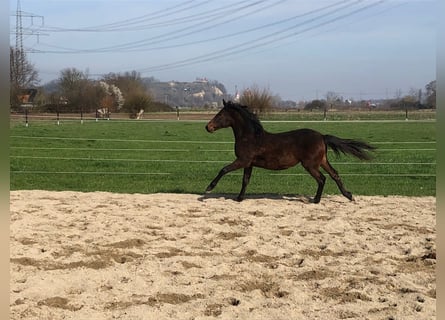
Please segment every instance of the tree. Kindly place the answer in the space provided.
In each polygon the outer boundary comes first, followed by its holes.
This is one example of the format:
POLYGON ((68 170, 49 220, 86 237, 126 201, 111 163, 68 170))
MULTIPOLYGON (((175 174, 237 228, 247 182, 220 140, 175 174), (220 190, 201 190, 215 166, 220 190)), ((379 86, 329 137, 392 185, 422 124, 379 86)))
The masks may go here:
POLYGON ((131 72, 127 72, 123 74, 117 73, 110 73, 103 77, 103 81, 110 85, 114 85, 121 90, 123 101, 122 110, 129 113, 132 117, 142 109, 149 112, 153 103, 153 98, 148 92, 139 73, 135 71, 131 72))
POLYGON ((78 70, 75 68, 67 68, 60 71, 59 81, 59 85, 62 94, 66 96, 67 98, 72 96, 77 93, 82 82, 86 80, 86 76, 83 72, 78 70))
POLYGON ((34 67, 34 65, 29 62, 26 56, 25 52, 20 51, 16 51, 13 47, 10 47, 10 101, 12 107, 16 107, 20 105, 19 96, 21 90, 25 89, 34 88, 38 85, 40 81, 38 77, 38 73, 34 67))
POLYGON ((323 100, 318 100, 316 99, 305 105, 304 109, 306 110, 310 110, 311 111, 315 109, 322 110, 324 110, 326 107, 326 102, 323 100))
POLYGON ((111 111, 117 111, 121 109, 125 101, 125 99, 124 99, 121 91, 117 86, 113 84, 109 84, 104 81, 99 81, 99 85, 101 86, 105 93, 105 95, 102 99, 100 105, 101 103, 101 107, 106 108, 111 111))
POLYGON ((90 81, 85 73, 74 68, 68 68, 61 71, 59 79, 59 85, 61 97, 67 101, 71 111, 78 112, 78 111, 93 112, 100 107, 100 103, 105 95, 104 89, 94 81, 90 81))
POLYGON ((426 92, 426 104, 427 106, 435 109, 436 107, 436 80, 430 82, 425 86, 426 92))
POLYGON ((403 109, 413 109, 417 107, 418 107, 419 104, 417 100, 417 95, 414 95, 410 94, 403 97, 400 102, 403 109))
POLYGON ((343 100, 341 96, 339 96, 336 92, 330 91, 329 90, 326 94, 326 100, 328 104, 331 104, 335 102, 341 102, 343 100))
POLYGON ((122 74, 120 73, 110 73, 103 77, 103 81, 110 85, 114 85, 119 88, 124 96, 124 98, 133 92, 138 92, 145 91, 145 86, 139 72, 133 71, 131 72, 126 72, 122 74))
POLYGON ((248 106, 250 110, 259 114, 266 113, 272 108, 274 100, 274 96, 270 93, 268 89, 259 89, 259 87, 255 85, 250 89, 248 88, 243 91, 240 97, 240 104, 248 106))

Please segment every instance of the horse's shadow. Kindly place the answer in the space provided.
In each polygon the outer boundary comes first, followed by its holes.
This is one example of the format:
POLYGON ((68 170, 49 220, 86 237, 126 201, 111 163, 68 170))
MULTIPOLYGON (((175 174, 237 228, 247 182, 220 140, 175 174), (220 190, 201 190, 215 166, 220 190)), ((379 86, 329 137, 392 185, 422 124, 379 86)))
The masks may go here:
MULTIPOLYGON (((314 199, 308 196, 291 194, 273 194, 268 193, 264 194, 250 194, 243 199, 243 201, 248 200, 287 200, 305 203, 314 203, 314 199)), ((204 201, 210 199, 217 199, 232 200, 239 203, 236 199, 238 194, 232 193, 205 193, 198 198, 198 201, 204 201)))

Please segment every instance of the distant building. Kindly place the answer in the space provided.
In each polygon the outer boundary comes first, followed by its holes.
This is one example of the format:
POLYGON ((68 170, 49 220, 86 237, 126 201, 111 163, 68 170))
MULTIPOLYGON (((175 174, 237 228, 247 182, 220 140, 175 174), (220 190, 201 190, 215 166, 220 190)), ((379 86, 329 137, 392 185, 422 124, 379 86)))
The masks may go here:
POLYGON ((21 89, 17 96, 20 106, 25 107, 32 107, 34 104, 34 100, 37 94, 37 89, 29 88, 27 89, 21 89))
POLYGON ((196 77, 196 80, 193 82, 198 83, 208 83, 208 80, 205 76, 204 78, 196 77))

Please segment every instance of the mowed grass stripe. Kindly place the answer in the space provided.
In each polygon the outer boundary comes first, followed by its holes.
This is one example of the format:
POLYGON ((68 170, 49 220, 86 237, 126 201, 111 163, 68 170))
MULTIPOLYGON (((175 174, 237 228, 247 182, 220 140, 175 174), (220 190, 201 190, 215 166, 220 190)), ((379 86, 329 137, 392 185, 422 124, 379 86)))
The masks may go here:
MULTIPOLYGON (((128 143, 135 142, 158 143, 162 144, 165 143, 179 143, 202 144, 210 144, 214 143, 223 144, 232 144, 234 143, 233 139, 229 141, 216 141, 194 140, 153 140, 131 139, 118 139, 96 138, 92 137, 86 138, 57 137, 31 136, 17 136, 11 135, 10 138, 23 139, 61 140, 67 141, 71 140, 80 141, 93 141, 116 142, 123 142, 128 143)), ((367 141, 371 144, 396 144, 436 144, 436 141, 367 141)))
MULTIPOLYGON (((115 161, 130 162, 171 162, 194 163, 227 163, 231 162, 231 159, 225 160, 194 160, 172 159, 140 159, 118 158, 95 158, 87 157, 89 158, 71 157, 59 157, 37 156, 15 156, 13 154, 10 158, 30 159, 37 160, 69 160, 92 161, 110 161, 117 162, 115 161)), ((362 162, 329 162, 333 165, 436 165, 436 162, 374 162, 370 163, 362 162)))
POLYGON ((184 140, 154 140, 132 139, 119 139, 97 138, 83 138, 61 137, 54 137, 32 136, 10 136, 11 138, 24 139, 30 139, 53 140, 63 140, 90 141, 119 142, 123 142, 127 143, 131 142, 158 143, 162 144, 165 143, 177 143, 198 144, 230 144, 234 141, 206 141, 184 140))
MULTIPOLYGON (((11 135, 16 138, 11 139, 11 189, 37 189, 152 193, 157 192, 178 192, 201 193, 222 167, 235 159, 233 148, 233 135, 229 128, 208 135, 201 124, 169 122, 134 123, 128 124, 124 123, 102 122, 103 123, 74 124, 57 126, 52 124, 33 126, 11 126, 11 135), (35 137, 30 139, 20 137, 35 137)), ((375 153, 373 162, 362 162, 350 157, 335 158, 330 151, 330 160, 343 178, 345 184, 354 194, 375 195, 435 195, 435 148, 427 148, 435 143, 435 124, 407 122, 394 124, 376 123, 319 123, 306 125, 325 134, 333 134, 341 137, 379 142, 375 153)), ((316 189, 316 183, 300 166, 278 172, 255 168, 246 193, 313 194, 316 189)), ((223 177, 214 192, 236 193, 240 190, 242 169, 223 177)), ((277 132, 295 129, 295 125, 290 123, 266 123, 265 127, 268 131, 277 132)), ((326 193, 339 194, 335 182, 327 178, 326 193)))

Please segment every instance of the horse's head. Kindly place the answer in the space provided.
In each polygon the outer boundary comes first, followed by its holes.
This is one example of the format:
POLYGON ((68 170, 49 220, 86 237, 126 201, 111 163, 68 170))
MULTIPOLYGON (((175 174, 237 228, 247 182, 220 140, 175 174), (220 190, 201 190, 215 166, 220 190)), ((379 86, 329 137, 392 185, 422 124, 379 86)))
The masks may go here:
POLYGON ((217 130, 222 128, 226 128, 232 125, 233 119, 228 109, 232 103, 233 102, 226 102, 224 99, 223 102, 224 107, 208 122, 206 126, 206 130, 211 133, 217 130))

